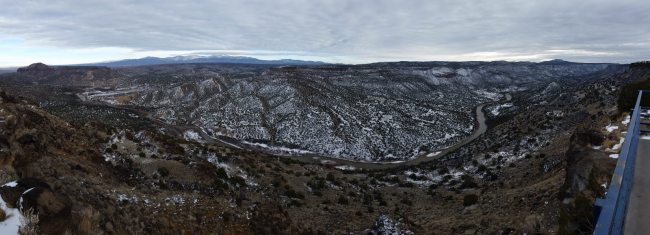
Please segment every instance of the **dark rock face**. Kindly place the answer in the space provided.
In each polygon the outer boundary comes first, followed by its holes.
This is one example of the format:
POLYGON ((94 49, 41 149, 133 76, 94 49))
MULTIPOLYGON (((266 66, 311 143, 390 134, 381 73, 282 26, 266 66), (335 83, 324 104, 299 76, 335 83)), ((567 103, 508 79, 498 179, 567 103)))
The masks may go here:
MULTIPOLYGON (((32 178, 25 178, 12 182, 10 182, 0 187, 0 195, 4 201, 8 203, 9 206, 15 208, 23 208, 19 203, 20 199, 27 190, 32 189, 36 189, 35 193, 30 191, 30 198, 36 196, 45 190, 50 190, 50 186, 46 183, 40 180, 32 178)), ((24 208, 30 208, 29 206, 24 208)))
POLYGON ((22 193, 19 207, 24 210, 28 208, 38 211, 40 215, 45 216, 52 216, 57 214, 65 210, 68 206, 63 199, 56 195, 53 191, 48 188, 40 187, 34 187, 29 189, 22 193))
POLYGON ((571 141, 577 144, 581 145, 585 145, 590 144, 594 146, 598 146, 602 145, 605 138, 601 132, 594 130, 585 130, 587 131, 583 131, 575 133, 572 137, 571 141))
POLYGON ((64 222, 69 219, 71 207, 70 202, 63 196, 53 191, 49 185, 41 180, 34 178, 23 178, 0 186, 0 195, 10 208, 17 208, 24 213, 30 211, 39 215, 39 225, 44 233, 51 234, 60 234, 64 232, 68 229, 64 222))
POLYGON ((574 195, 586 189, 595 175, 592 174, 603 172, 611 172, 607 170, 612 167, 612 162, 604 152, 600 151, 596 151, 588 147, 589 144, 597 146, 603 143, 604 137, 600 132, 592 130, 577 131, 571 138, 571 145, 566 155, 567 159, 567 174, 566 182, 570 193, 574 195))

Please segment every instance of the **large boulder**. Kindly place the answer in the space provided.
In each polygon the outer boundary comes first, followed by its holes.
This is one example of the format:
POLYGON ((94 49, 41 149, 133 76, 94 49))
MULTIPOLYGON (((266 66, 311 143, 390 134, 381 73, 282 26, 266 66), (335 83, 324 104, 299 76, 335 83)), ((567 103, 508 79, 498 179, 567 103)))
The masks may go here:
POLYGON ((9 182, 1 186, 0 187, 0 197, 7 203, 9 207, 13 208, 17 208, 18 206, 17 204, 23 193, 28 190, 34 188, 41 188, 50 189, 49 185, 37 179, 31 178, 24 178, 18 180, 9 182))
POLYGON ((0 195, 10 208, 18 208, 23 211, 31 209, 39 213, 40 216, 53 216, 69 208, 69 203, 62 197, 53 192, 48 184, 40 180, 32 178, 25 178, 13 181, 0 186, 0 195))

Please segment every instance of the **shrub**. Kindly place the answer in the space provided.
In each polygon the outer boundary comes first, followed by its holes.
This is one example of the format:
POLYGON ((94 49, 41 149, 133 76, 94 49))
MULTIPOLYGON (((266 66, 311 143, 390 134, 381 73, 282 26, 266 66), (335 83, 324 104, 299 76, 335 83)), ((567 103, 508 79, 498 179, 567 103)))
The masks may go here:
POLYGON ((289 206, 295 207, 299 207, 303 206, 303 203, 301 201, 297 200, 291 200, 291 203, 290 201, 289 206))
POLYGON ((373 199, 372 195, 368 194, 364 194, 363 199, 363 204, 366 205, 371 205, 373 199))
POLYGON ((296 198, 303 199, 305 198, 304 194, 298 192, 291 188, 288 188, 285 192, 285 196, 292 198, 296 198))
MULTIPOLYGON (((650 90, 650 80, 644 80, 639 82, 628 84, 622 87, 617 102, 618 108, 620 112, 629 112, 634 106, 636 102, 639 90, 650 90)), ((642 106, 648 106, 650 103, 650 96, 646 96, 644 95, 642 99, 642 106)))
POLYGON ((487 171, 487 167, 484 165, 480 165, 477 170, 479 172, 483 172, 487 171))
POLYGON ((225 169, 223 168, 218 168, 216 172, 216 173, 219 178, 226 179, 228 178, 228 175, 225 169))
POLYGON ((349 204, 349 200, 344 196, 340 196, 338 199, 338 204, 346 205, 349 204))
POLYGON ((319 190, 325 188, 326 186, 326 181, 322 178, 314 177, 316 178, 312 178, 307 184, 309 187, 315 190, 319 190))
POLYGON ((98 223, 100 215, 98 211, 94 210, 92 207, 88 207, 83 209, 80 211, 80 218, 77 225, 77 231, 81 234, 100 234, 99 226, 98 223))
POLYGON ((460 188, 464 189, 467 188, 473 188, 477 187, 477 185, 472 177, 467 175, 464 175, 461 177, 463 181, 461 185, 460 184, 460 188))
POLYGON ((170 173, 168 169, 164 167, 159 167, 157 171, 160 176, 165 177, 169 176, 170 173))
POLYGON ((470 206, 476 204, 478 201, 478 196, 474 194, 469 194, 464 196, 463 205, 466 206, 470 206))
POLYGON ((241 187, 245 186, 247 185, 245 179, 239 176, 234 176, 230 178, 231 183, 232 183, 241 187))
POLYGON ((332 173, 328 173, 326 177, 327 181, 332 181, 332 182, 336 181, 336 179, 332 173))
POLYGON ((387 206, 387 202, 385 200, 381 199, 379 201, 379 206, 387 206))
POLYGON ((414 205, 413 204, 411 200, 407 198, 404 198, 400 200, 400 202, 406 205, 410 206, 414 205))

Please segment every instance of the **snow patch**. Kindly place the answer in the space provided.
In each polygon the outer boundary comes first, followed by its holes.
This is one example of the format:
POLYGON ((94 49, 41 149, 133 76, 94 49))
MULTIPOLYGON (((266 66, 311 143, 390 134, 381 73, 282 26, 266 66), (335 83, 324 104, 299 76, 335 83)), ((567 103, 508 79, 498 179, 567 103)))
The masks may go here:
POLYGON ((482 96, 489 99, 493 101, 496 101, 502 98, 504 96, 501 94, 496 92, 492 92, 485 90, 481 90, 474 91, 475 94, 482 96))
POLYGON ((503 104, 491 107, 490 109, 489 107, 490 113, 494 116, 498 116, 500 113, 502 109, 513 107, 514 104, 512 103, 505 103, 507 104, 503 104))
MULTIPOLYGON (((17 208, 9 208, 4 200, 0 198, 0 207, 5 213, 6 217, 4 221, 0 222, 0 234, 19 234, 19 230, 25 220, 23 216, 17 208)), ((15 183, 15 181, 9 183, 15 183)), ((15 186, 9 186, 14 188, 15 186)))
POLYGON ((12 181, 7 183, 6 183, 2 186, 12 187, 16 187, 17 185, 17 181, 12 181))
POLYGON ((309 154, 314 153, 314 152, 306 150, 287 148, 288 147, 271 146, 261 143, 255 143, 246 141, 242 141, 242 143, 263 148, 273 151, 302 154, 309 154))
POLYGON ((618 129, 619 127, 615 125, 611 124, 609 124, 609 125, 604 128, 608 131, 606 132, 610 133, 613 132, 613 131, 618 129))
POLYGON ((372 234, 388 234, 392 235, 409 234, 414 234, 410 231, 406 230, 402 230, 399 225, 401 224, 399 222, 395 222, 388 217, 387 215, 383 214, 381 214, 375 222, 374 230, 372 234))
POLYGON ((192 130, 186 130, 183 134, 184 139, 190 141, 202 141, 202 139, 200 135, 196 131, 192 130))
POLYGON ((440 153, 441 155, 441 151, 435 151, 437 152, 433 152, 426 155, 426 157, 434 157, 439 155, 440 153))
POLYGON ((339 166, 335 166, 335 168, 340 170, 347 171, 351 171, 356 170, 356 167, 348 165, 341 165, 339 166))
POLYGON ((169 197, 165 198, 165 201, 167 205, 172 204, 181 205, 185 203, 185 199, 180 195, 176 195, 169 197))
POLYGON ((630 117, 628 114, 625 119, 621 122, 622 124, 627 126, 630 122, 630 117))
POLYGON ((623 138, 625 137, 621 138, 619 143, 614 145, 612 148, 612 150, 616 150, 620 149, 622 145, 624 142, 625 138, 623 138))

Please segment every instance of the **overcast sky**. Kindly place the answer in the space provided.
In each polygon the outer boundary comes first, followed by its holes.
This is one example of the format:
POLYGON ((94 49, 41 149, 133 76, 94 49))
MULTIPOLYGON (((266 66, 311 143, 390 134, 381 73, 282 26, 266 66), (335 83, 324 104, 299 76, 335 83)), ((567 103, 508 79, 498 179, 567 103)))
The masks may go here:
POLYGON ((379 61, 416 60, 524 60, 537 61, 556 58, 585 62, 629 62, 648 58, 650 52, 650 2, 646 0, 510 0, 488 1, 434 0, 411 1, 405 0, 355 1, 295 0, 220 0, 208 1, 148 0, 131 1, 121 0, 94 1, 48 0, 40 1, 20 0, 0 0, 0 67, 24 65, 39 61, 51 64, 69 64, 157 56, 161 57, 188 54, 215 54, 244 55, 267 59, 288 58, 347 63, 363 63, 379 61))

